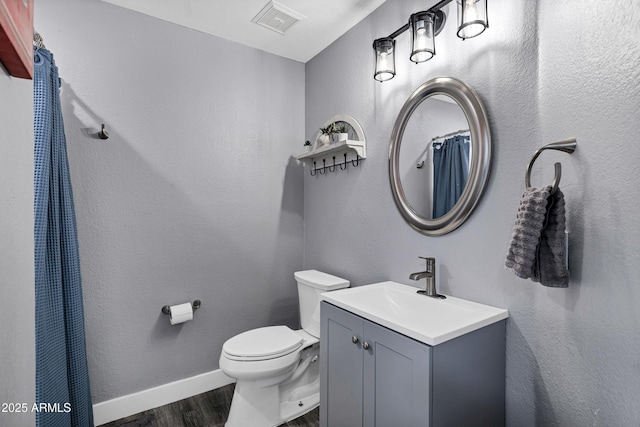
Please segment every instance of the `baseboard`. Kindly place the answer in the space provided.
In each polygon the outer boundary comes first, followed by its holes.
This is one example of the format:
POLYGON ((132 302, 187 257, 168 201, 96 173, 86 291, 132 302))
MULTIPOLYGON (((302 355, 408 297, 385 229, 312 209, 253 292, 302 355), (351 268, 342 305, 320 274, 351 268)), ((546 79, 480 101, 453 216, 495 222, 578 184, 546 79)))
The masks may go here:
POLYGON ((98 403, 93 405, 94 423, 97 426, 148 410, 190 397, 199 394, 230 384, 235 381, 218 369, 181 380, 169 383, 139 392, 98 403))

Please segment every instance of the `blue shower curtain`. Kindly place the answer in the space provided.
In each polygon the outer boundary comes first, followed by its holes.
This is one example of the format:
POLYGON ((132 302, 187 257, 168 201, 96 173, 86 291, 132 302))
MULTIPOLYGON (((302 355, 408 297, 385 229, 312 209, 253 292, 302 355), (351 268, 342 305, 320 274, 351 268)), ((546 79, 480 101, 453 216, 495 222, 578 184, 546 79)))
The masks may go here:
POLYGON ((36 427, 85 427, 94 425, 87 366, 83 304, 75 213, 66 150, 66 145, 60 104, 58 71, 52 55, 48 50, 41 48, 34 51, 34 130, 35 138, 34 161, 35 165, 34 184, 35 201, 34 206, 34 215, 36 326, 36 402, 41 410, 36 411, 36 427))
POLYGON ((464 190, 467 181, 469 170, 469 143, 470 137, 466 135, 458 135, 445 140, 441 143, 434 143, 433 156, 434 175, 433 196, 433 210, 432 215, 434 219, 445 215, 456 203, 464 190))

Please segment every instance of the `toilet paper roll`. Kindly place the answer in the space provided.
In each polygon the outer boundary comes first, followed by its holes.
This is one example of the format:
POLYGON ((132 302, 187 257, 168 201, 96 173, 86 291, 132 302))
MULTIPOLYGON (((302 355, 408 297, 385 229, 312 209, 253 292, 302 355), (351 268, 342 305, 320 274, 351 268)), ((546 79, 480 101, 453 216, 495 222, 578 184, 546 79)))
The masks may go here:
POLYGON ((193 319, 193 311, 191 303, 187 302, 182 304, 170 306, 170 321, 171 325, 175 325, 189 321, 193 319))

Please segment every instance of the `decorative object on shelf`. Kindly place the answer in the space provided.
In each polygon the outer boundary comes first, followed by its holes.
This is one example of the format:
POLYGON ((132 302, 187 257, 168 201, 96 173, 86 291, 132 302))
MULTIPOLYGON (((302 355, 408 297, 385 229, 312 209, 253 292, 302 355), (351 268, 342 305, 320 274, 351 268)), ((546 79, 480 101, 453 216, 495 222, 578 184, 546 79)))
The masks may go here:
POLYGON ((332 172, 339 170, 346 170, 349 164, 355 167, 359 166, 362 159, 366 158, 366 144, 364 132, 359 124, 353 117, 346 115, 337 115, 325 122, 316 138, 316 146, 310 151, 297 157, 309 167, 311 176, 321 175, 325 175, 327 171, 332 172), (329 140, 331 135, 335 135, 334 140, 338 142, 326 144, 321 142, 320 138, 326 135, 329 140))
POLYGON ((310 152, 312 149, 313 148, 311 142, 307 140, 306 140, 304 144, 303 145, 305 149, 306 152, 310 152))
POLYGON ((330 135, 331 131, 330 126, 327 126, 320 128, 320 132, 317 137, 316 140, 317 144, 316 148, 317 148, 330 144, 330 135))
POLYGON ((335 123, 332 123, 332 127, 330 135, 330 139, 332 144, 337 143, 348 140, 348 134, 349 130, 347 125, 343 121, 339 124, 335 123))
MULTIPOLYGON (((395 77, 395 38, 411 28, 412 38, 410 60, 415 63, 426 62, 435 55, 435 46, 434 39, 442 30, 446 21, 446 15, 442 9, 453 0, 441 0, 434 5, 430 9, 412 14, 407 23, 388 36, 374 40, 373 45, 376 66, 374 74, 374 79, 381 82, 395 77)), ((483 32, 488 27, 487 8, 487 0, 457 0, 458 26, 457 36, 463 39, 475 37, 483 32)))

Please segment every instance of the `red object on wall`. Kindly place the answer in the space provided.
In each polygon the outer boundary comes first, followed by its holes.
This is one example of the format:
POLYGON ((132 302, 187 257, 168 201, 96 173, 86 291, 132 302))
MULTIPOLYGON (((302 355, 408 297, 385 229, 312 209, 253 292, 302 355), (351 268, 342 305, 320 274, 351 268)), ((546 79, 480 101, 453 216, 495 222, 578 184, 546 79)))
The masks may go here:
POLYGON ((33 4, 34 0, 0 0, 0 60, 11 76, 30 79, 33 79, 33 4))

